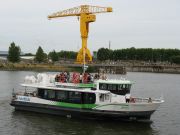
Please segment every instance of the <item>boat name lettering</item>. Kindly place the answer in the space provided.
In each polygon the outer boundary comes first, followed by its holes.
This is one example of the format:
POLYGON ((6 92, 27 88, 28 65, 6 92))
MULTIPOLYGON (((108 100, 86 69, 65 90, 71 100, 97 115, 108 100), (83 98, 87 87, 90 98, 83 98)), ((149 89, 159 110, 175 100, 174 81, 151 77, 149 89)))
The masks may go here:
POLYGON ((30 98, 28 97, 22 96, 18 96, 18 100, 22 101, 26 101, 26 102, 30 101, 30 98))

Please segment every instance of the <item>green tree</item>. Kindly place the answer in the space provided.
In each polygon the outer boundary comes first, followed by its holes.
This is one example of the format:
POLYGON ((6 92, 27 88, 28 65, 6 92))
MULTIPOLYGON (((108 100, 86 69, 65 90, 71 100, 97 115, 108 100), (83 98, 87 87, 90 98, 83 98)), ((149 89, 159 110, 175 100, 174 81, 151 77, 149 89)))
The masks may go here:
POLYGON ((14 62, 19 62, 20 60, 20 56, 21 50, 19 46, 16 46, 14 42, 12 42, 9 48, 8 55, 8 60, 11 62, 16 63, 14 62))
POLYGON ((97 59, 101 61, 113 59, 113 54, 112 56, 113 52, 114 51, 107 49, 109 48, 100 48, 97 53, 97 59))
POLYGON ((35 57, 35 61, 40 62, 38 63, 44 62, 48 59, 47 58, 46 52, 45 54, 43 50, 39 45, 39 49, 38 47, 35 57))
POLYGON ((54 62, 59 60, 59 58, 58 54, 55 50, 51 52, 50 52, 48 56, 49 56, 50 59, 54 62))
POLYGON ((77 53, 78 52, 70 51, 63 51, 63 50, 59 52, 58 53, 59 58, 66 59, 76 59, 77 53))
POLYGON ((176 56, 172 56, 171 58, 171 62, 178 64, 180 64, 180 55, 176 56))
POLYGON ((102 61, 107 60, 115 60, 113 61, 122 60, 134 60, 151 61, 155 61, 153 62, 162 61, 172 61, 172 56, 180 56, 180 50, 176 49, 161 49, 143 48, 138 48, 130 47, 132 48, 120 49, 114 50, 110 50, 106 48, 101 48, 99 49, 97 54, 98 60, 102 61))

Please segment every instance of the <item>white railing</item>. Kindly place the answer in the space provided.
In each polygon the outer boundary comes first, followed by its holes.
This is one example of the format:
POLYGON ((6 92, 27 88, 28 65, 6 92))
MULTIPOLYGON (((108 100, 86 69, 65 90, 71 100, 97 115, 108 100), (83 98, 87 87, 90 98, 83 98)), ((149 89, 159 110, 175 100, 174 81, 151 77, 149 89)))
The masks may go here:
MULTIPOLYGON (((146 98, 142 98, 136 97, 131 99, 133 99, 133 102, 140 103, 151 103, 158 102, 162 102, 162 99, 158 99, 146 98)), ((131 101, 130 100, 130 102, 131 102, 131 101)))

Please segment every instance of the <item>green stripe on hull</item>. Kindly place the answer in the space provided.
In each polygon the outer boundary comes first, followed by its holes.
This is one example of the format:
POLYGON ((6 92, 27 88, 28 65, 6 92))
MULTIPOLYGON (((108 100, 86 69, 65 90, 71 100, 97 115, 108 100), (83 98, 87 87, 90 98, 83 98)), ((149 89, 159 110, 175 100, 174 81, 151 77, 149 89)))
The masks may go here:
POLYGON ((84 88, 90 88, 95 87, 95 84, 91 83, 89 84, 85 84, 81 83, 83 84, 79 84, 79 87, 84 88))
POLYGON ((67 107, 72 108, 82 108, 91 109, 97 106, 96 104, 75 104, 71 103, 57 102, 53 102, 53 105, 58 106, 65 107, 69 108, 67 107))

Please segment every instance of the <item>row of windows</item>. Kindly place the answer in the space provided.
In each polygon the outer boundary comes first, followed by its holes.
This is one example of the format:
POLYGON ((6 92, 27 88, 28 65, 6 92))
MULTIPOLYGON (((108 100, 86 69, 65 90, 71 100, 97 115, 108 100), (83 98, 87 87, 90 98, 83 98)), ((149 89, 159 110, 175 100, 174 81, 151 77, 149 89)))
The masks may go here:
POLYGON ((131 85, 129 84, 110 84, 100 83, 99 85, 99 89, 104 90, 126 90, 131 88, 131 85))
POLYGON ((115 94, 122 95, 126 95, 124 94, 130 93, 131 84, 112 84, 100 83, 99 85, 99 89, 102 90, 106 90, 110 91, 115 94))
POLYGON ((96 97, 94 93, 77 92, 71 91, 62 91, 52 90, 42 89, 38 89, 38 96, 41 98, 50 100, 55 101, 70 103, 83 104, 94 104, 96 100, 96 97))

